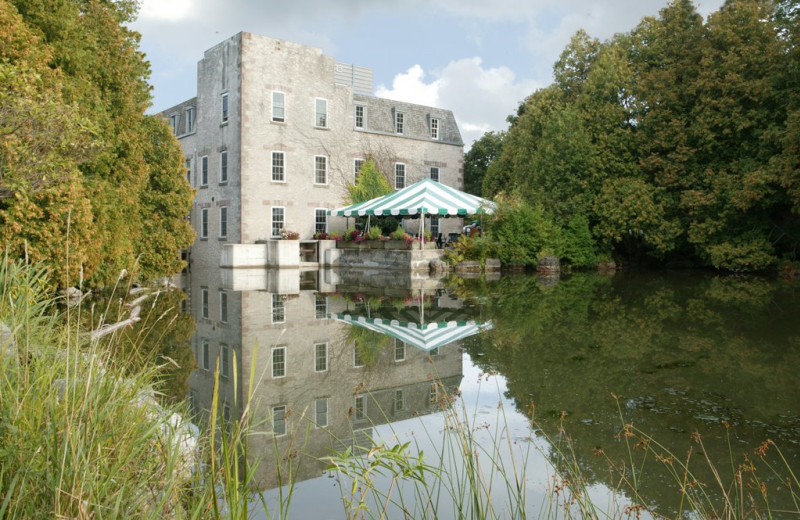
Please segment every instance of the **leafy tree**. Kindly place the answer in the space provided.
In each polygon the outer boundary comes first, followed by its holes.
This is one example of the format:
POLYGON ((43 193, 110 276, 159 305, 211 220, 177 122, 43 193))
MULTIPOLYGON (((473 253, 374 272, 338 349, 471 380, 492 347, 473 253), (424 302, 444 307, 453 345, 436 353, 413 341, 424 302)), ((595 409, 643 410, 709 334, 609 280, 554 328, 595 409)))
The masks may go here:
POLYGON ((370 158, 363 163, 360 170, 355 183, 347 185, 348 195, 346 202, 348 204, 353 204, 370 200, 391 193, 393 189, 386 177, 383 173, 378 170, 374 160, 370 158))
POLYGON ((498 209, 492 216, 488 229, 491 238, 496 244, 497 255, 504 264, 526 266, 537 265, 540 254, 559 255, 562 249, 560 228, 553 223, 540 206, 530 204, 518 197, 501 197, 498 201, 498 209))
POLYGON ((497 133, 493 132, 487 132, 479 139, 474 141, 469 151, 464 154, 464 190, 468 193, 479 196, 482 195, 483 184, 484 178, 488 169, 492 162, 500 156, 505 132, 501 131, 497 133))

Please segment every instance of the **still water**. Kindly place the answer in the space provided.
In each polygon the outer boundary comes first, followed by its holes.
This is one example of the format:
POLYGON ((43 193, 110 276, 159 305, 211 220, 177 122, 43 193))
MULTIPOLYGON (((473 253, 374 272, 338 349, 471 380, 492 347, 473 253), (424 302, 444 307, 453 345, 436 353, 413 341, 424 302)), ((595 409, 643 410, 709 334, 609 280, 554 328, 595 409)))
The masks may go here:
MULTIPOLYGON (((788 281, 691 273, 576 274, 548 280, 530 276, 505 276, 495 280, 450 278, 441 280, 377 273, 196 270, 184 279, 189 296, 187 309, 198 325, 190 345, 198 367, 188 378, 189 398, 200 422, 211 405, 215 366, 220 367, 220 414, 233 420, 251 395, 257 434, 251 437, 248 456, 257 464, 256 481, 272 511, 286 495, 286 473, 292 471, 291 518, 344 518, 343 497, 353 499, 350 485, 326 470, 325 457, 374 442, 385 447, 408 442, 411 454, 421 449, 440 477, 426 472, 427 487, 439 485, 438 518, 458 517, 452 498, 463 486, 464 457, 445 440, 453 431, 454 414, 461 420, 460 432, 472 435, 483 488, 491 488, 491 509, 497 517, 520 516, 519 506, 530 515, 553 514, 555 490, 561 482, 554 469, 576 468, 598 509, 624 516, 626 505, 645 502, 654 514, 675 517, 681 506, 681 494, 668 472, 669 456, 698 463, 694 475, 713 500, 719 497, 705 457, 717 466, 727 484, 732 468, 747 459, 762 463, 754 450, 771 438, 786 460, 777 469, 800 469, 800 285, 788 281), (632 460, 639 469, 634 487, 620 482, 620 470, 632 460), (517 475, 524 501, 509 499, 507 482, 517 475), (642 435, 651 436, 658 449, 642 449, 642 435), (453 403, 450 414, 441 411, 446 403, 453 403), (625 424, 636 436, 625 437, 625 424)), ((773 512, 790 506, 785 484, 759 466, 755 488, 763 482, 773 512)), ((410 484, 392 490, 419 516, 435 514, 420 504, 410 484)), ((374 487, 391 486, 390 478, 375 478, 374 487)), ((774 462, 778 452, 772 446, 765 459, 774 462)))

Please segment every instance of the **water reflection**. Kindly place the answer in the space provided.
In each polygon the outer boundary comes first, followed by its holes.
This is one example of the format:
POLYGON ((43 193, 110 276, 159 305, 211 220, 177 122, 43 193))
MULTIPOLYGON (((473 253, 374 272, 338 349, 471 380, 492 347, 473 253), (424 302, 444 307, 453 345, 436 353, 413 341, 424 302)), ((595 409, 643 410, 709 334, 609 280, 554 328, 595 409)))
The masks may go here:
POLYGON ((248 396, 252 396, 252 413, 258 434, 250 437, 247 450, 261 461, 256 472, 259 487, 265 490, 286 482, 279 479, 291 469, 295 483, 322 475, 324 464, 320 459, 330 455, 330 450, 357 443, 369 437, 376 426, 438 411, 439 394, 459 386, 462 376, 462 354, 457 335, 429 349, 418 348, 412 343, 346 321, 342 315, 358 322, 358 316, 398 313, 412 320, 421 311, 431 317, 444 316, 440 303, 450 321, 475 324, 475 320, 457 309, 458 302, 444 294, 440 280, 421 277, 364 278, 344 272, 230 271, 193 272, 186 280, 198 332, 192 341, 199 369, 189 378, 191 404, 201 419, 212 406, 215 366, 220 365, 219 411, 228 420, 239 417, 248 396), (256 376, 251 387, 249 381, 251 366, 256 376))

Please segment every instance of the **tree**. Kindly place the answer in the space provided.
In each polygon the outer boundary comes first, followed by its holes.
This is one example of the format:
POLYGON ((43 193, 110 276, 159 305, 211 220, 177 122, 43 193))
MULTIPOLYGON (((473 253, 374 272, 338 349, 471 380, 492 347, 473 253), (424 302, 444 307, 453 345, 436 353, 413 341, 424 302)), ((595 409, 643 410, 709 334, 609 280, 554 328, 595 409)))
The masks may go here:
POLYGON ((346 202, 348 204, 353 204, 370 200, 390 193, 394 190, 389 183, 385 175, 377 169, 374 159, 370 158, 363 163, 360 170, 355 183, 347 185, 348 195, 346 202))
POLYGON ((469 151, 464 154, 464 191, 473 195, 482 196, 483 182, 487 171, 492 162, 500 156, 505 132, 501 131, 496 133, 492 131, 486 133, 479 139, 474 141, 469 151))

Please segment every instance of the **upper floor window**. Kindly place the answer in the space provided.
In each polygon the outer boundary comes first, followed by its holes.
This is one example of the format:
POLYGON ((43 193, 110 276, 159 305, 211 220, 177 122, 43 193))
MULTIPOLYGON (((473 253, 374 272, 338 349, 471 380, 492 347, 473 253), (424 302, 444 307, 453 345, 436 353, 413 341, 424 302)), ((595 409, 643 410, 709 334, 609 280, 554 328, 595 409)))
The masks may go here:
POLYGON ((435 139, 438 140, 439 138, 439 119, 435 118, 431 118, 430 123, 430 135, 431 139, 435 139))
POLYGON ((191 186, 191 158, 189 158, 185 160, 186 172, 186 176, 187 184, 188 182, 191 186))
POLYGON ((223 206, 219 208, 219 238, 227 238, 227 220, 228 222, 227 213, 227 207, 223 206))
POLYGON ((315 156, 315 171, 314 184, 327 184, 327 156, 315 156))
POLYGON ((208 156, 201 156, 201 172, 200 186, 207 186, 208 182, 208 156))
POLYGON ((287 362, 286 357, 286 346, 272 347, 272 377, 277 378, 286 377, 286 366, 287 362))
POLYGON ((273 151, 272 154, 272 181, 277 182, 285 182, 285 156, 284 152, 280 151, 273 151))
POLYGON ((208 341, 202 341, 202 368, 207 371, 210 370, 210 353, 209 351, 210 347, 208 341))
POLYGON ((398 339, 395 339, 395 353, 394 357, 395 361, 404 361, 406 357, 406 346, 404 342, 398 339))
POLYGON ((315 127, 326 128, 327 126, 327 99, 317 98, 315 101, 315 127))
POLYGON ((355 159, 354 162, 354 169, 355 179, 358 179, 361 169, 363 165, 364 161, 363 159, 355 159))
POLYGON ((230 377, 230 351, 228 346, 224 344, 220 344, 220 375, 224 377, 230 377))
POLYGON ((273 435, 278 436, 282 436, 286 434, 286 414, 287 408, 283 405, 281 406, 276 406, 272 408, 273 435))
POLYGON ((395 115, 395 129, 396 133, 401 134, 405 133, 404 132, 404 113, 398 111, 395 115))
POLYGON ((355 129, 365 129, 365 123, 366 107, 362 105, 355 105, 355 129))
POLYGON ((439 182, 439 168, 437 167, 431 167, 430 170, 430 179, 434 181, 439 182))
POLYGON ((285 122, 285 93, 277 91, 273 91, 272 94, 272 121, 277 122, 285 122))
POLYGON ((395 163, 395 189, 401 189, 405 187, 406 173, 405 168, 405 164, 401 163, 395 163))
POLYGON ((201 288, 201 318, 208 319, 209 315, 209 293, 207 288, 201 288))
POLYGON ((315 294, 315 319, 326 319, 328 310, 328 302, 327 297, 323 296, 319 294, 315 294))
POLYGON ((185 130, 186 134, 194 132, 195 118, 195 107, 187 107, 185 111, 185 117, 186 115, 185 124, 185 130))
POLYGON ((272 294, 272 324, 280 323, 284 323, 286 319, 285 306, 285 302, 283 296, 279 294, 272 294))
POLYGON ((202 208, 200 214, 200 238, 204 239, 208 237, 208 208, 202 208))
POLYGON ((314 368, 315 372, 324 372, 328 370, 328 343, 318 343, 314 345, 315 353, 315 363, 314 368))
POLYGON ((170 117, 170 125, 174 134, 178 135, 179 118, 179 114, 175 113, 177 114, 172 114, 168 117, 170 117))
POLYGON ((228 293, 224 291, 219 291, 219 316, 220 322, 224 323, 228 323, 228 293))
POLYGON ((223 93, 221 97, 221 122, 226 123, 229 118, 229 112, 228 93, 223 93))
POLYGON ((219 183, 226 183, 228 180, 228 151, 222 151, 220 155, 220 176, 219 183))
POLYGON ((316 398, 315 401, 315 419, 316 427, 321 428, 327 427, 328 423, 328 398, 316 398))

